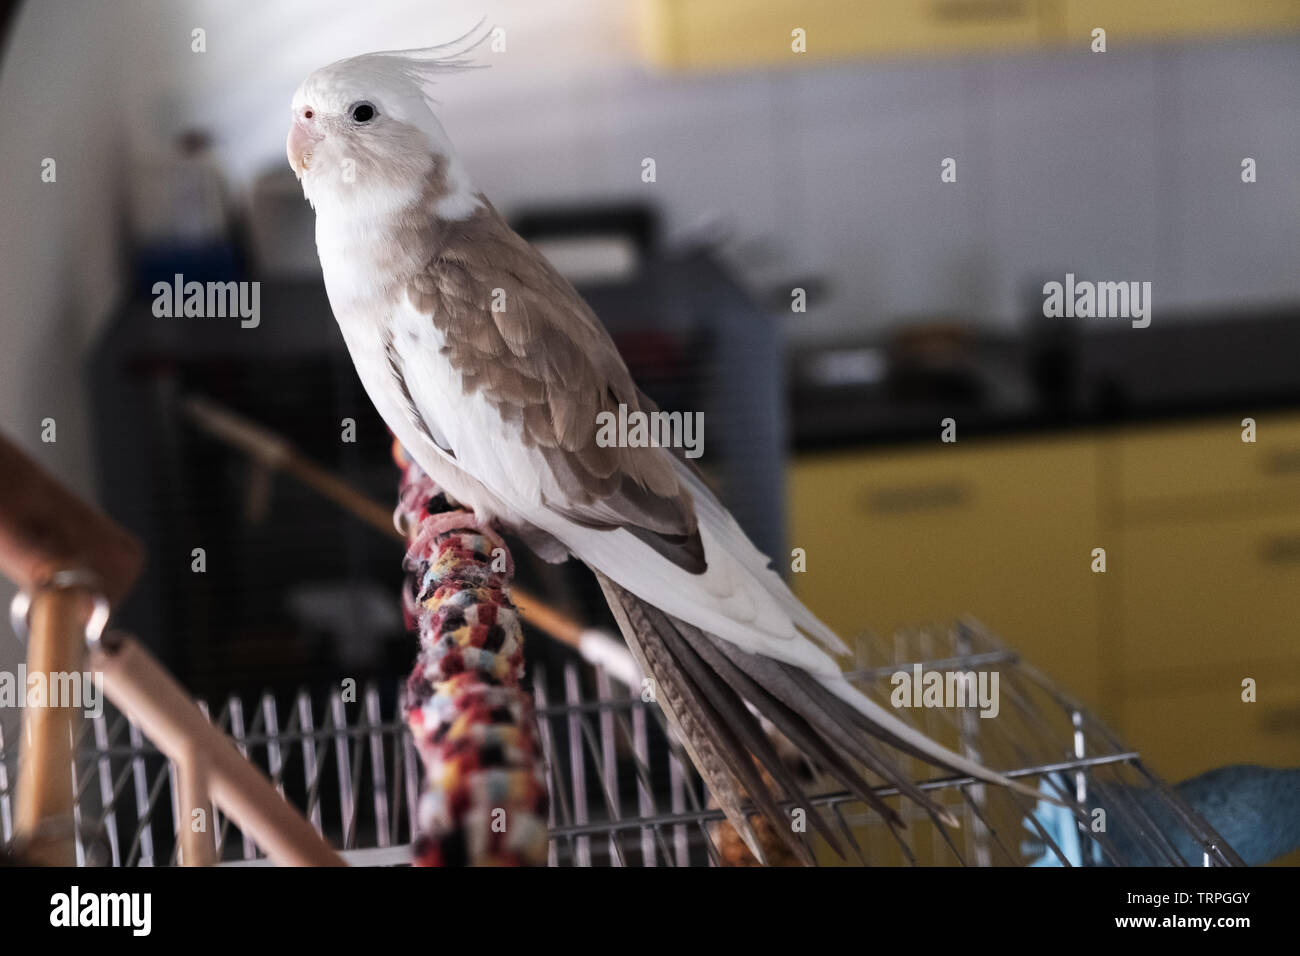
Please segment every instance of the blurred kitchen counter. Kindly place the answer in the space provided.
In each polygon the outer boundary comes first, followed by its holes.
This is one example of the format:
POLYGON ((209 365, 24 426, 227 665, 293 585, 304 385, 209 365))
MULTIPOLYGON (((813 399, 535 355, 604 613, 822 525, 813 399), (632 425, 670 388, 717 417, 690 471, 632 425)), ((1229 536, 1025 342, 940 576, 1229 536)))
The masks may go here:
POLYGON ((975 616, 1115 727, 1171 780, 1231 762, 1300 765, 1300 372, 1300 319, 1273 314, 1024 342, 988 342, 929 351, 938 395, 928 395, 915 364, 904 377, 868 354, 828 360, 809 353, 795 356, 792 374, 794 456, 788 472, 789 545, 806 550, 807 570, 792 576, 797 591, 833 628, 848 635, 975 616), (940 442, 943 418, 955 419, 957 442, 940 442), (1255 420, 1256 442, 1242 441, 1245 418, 1255 420), (843 384, 833 386, 813 384, 810 368, 843 384), (1243 702, 1243 681, 1254 681, 1256 702, 1243 702), (1105 549, 1105 573, 1096 572, 1098 548, 1105 549))
POLYGON ((1108 330, 1086 333, 1063 325, 1049 331, 1038 329, 1022 336, 971 335, 965 342, 927 350, 896 343, 801 349, 793 352, 789 365, 791 441, 797 452, 938 440, 942 419, 954 417, 960 439, 1187 419, 1242 410, 1241 414, 1300 405, 1300 308, 1210 316, 1196 315, 1139 330, 1107 319, 1108 330))

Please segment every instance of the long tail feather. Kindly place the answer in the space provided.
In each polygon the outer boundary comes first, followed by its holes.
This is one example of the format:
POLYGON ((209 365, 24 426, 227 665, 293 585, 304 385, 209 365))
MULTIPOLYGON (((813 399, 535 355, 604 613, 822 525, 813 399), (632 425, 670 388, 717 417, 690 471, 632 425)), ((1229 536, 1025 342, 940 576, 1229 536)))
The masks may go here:
POLYGON ((832 696, 818 685, 818 689, 811 692, 792 676, 801 672, 775 661, 742 651, 728 642, 718 640, 715 644, 732 662, 788 707, 798 713, 837 747, 881 777, 928 812, 937 822, 953 826, 959 825, 956 819, 921 790, 884 755, 874 745, 872 737, 852 732, 852 724, 837 719, 832 696))
POLYGON ((764 859, 743 806, 746 796, 805 863, 813 862, 807 846, 796 836, 755 766, 763 767, 791 800, 808 809, 809 821, 835 851, 844 857, 841 843, 808 800, 742 701, 747 700, 810 757, 885 818, 891 828, 902 825, 901 819, 850 765, 856 760, 927 811, 939 827, 958 825, 956 819, 910 780, 873 742, 870 735, 852 732, 862 719, 850 719, 842 712, 848 706, 815 682, 809 687, 795 667, 745 652, 663 613, 597 572, 597 577, 633 653, 646 674, 656 680, 659 700, 721 808, 758 860, 764 859))
POLYGON ((700 774, 729 821, 758 861, 766 866, 767 858, 743 808, 745 795, 739 782, 719 748, 727 745, 716 737, 716 723, 704 702, 699 700, 665 646, 649 616, 652 607, 638 600, 598 573, 598 578, 614 616, 642 672, 655 682, 656 698, 700 774))
POLYGON ((894 824, 903 825, 901 817, 883 801, 842 755, 810 726, 807 720, 775 698, 728 659, 711 638, 694 628, 686 633, 698 652, 720 676, 752 704, 797 748, 816 765, 827 772, 850 792, 894 824))
MULTIPOLYGON (((811 803, 740 696, 698 654, 688 632, 694 632, 701 640, 704 636, 695 628, 659 615, 663 618, 661 633, 670 649, 691 675, 696 685, 716 707, 721 715, 733 728, 742 745, 780 786, 787 796, 807 812, 811 810, 811 803)), ((795 836, 788 819, 773 805, 768 814, 783 839, 803 862, 811 866, 815 861, 806 844, 795 836)), ((808 815, 810 821, 837 854, 845 859, 845 854, 834 834, 817 813, 813 812, 808 815)))

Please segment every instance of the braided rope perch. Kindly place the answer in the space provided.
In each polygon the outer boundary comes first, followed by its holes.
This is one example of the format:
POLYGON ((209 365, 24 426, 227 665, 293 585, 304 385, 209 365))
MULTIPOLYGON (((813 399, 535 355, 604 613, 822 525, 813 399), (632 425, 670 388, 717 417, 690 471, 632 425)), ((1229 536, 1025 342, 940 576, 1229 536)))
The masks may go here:
POLYGON ((398 510, 408 534, 403 602, 406 627, 419 635, 419 654, 406 686, 405 717, 424 765, 415 841, 415 866, 489 865, 510 866, 545 865, 547 853, 547 797, 530 696, 522 689, 523 636, 519 615, 508 594, 514 571, 512 558, 498 539, 473 529, 472 516, 455 508, 395 441, 394 459, 403 472, 398 510))

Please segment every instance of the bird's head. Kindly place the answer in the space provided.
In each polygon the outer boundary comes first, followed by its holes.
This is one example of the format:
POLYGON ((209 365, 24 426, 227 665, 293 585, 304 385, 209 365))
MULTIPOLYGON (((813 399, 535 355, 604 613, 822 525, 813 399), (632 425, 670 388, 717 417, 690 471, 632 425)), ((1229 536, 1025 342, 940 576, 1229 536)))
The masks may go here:
POLYGON ((302 184, 304 193, 318 211, 342 215, 354 212, 376 215, 402 207, 432 187, 441 194, 440 206, 448 219, 465 215, 477 205, 474 191, 454 154, 449 138, 432 110, 429 89, 436 75, 468 67, 464 39, 429 49, 372 53, 341 60, 313 72, 302 82, 291 102, 292 119, 285 147, 289 162, 302 184))

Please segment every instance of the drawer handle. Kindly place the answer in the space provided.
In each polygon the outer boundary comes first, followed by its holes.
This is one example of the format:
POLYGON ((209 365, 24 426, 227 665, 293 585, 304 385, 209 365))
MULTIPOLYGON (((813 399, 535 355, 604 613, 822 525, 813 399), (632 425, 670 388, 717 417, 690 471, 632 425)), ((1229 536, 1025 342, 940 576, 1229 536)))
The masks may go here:
POLYGON ((1027 3, 1022 0, 934 0, 931 5, 931 12, 936 19, 947 21, 1010 20, 1024 18, 1027 14, 1027 3))
POLYGON ((1274 452, 1265 457, 1262 470, 1269 474, 1293 474, 1300 473, 1300 447, 1287 450, 1274 452))
POLYGON ((1281 564, 1300 563, 1300 535, 1266 538, 1260 545, 1260 557, 1263 562, 1273 564, 1281 564))
POLYGON ((896 514, 960 507, 968 502, 970 497, 966 487, 959 483, 949 483, 882 489, 869 492, 865 495, 867 510, 875 513, 896 514))
POLYGON ((1284 733, 1290 735, 1300 735, 1300 706, 1270 708, 1261 715, 1260 723, 1265 733, 1284 733))

